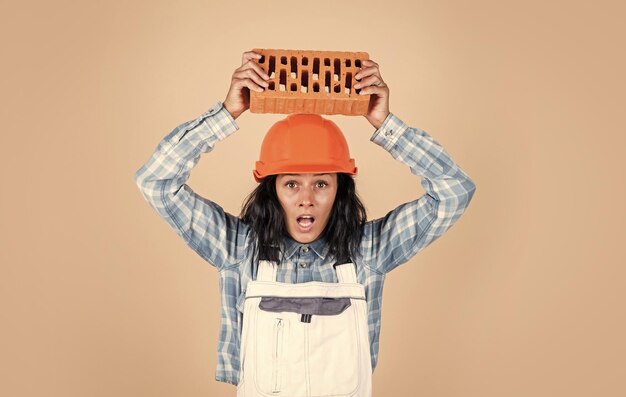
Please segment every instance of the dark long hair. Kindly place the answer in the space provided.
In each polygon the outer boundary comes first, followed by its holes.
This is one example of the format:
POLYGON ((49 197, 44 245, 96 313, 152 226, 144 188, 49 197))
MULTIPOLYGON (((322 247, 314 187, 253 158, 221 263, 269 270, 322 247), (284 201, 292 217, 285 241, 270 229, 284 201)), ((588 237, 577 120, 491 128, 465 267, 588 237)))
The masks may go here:
MULTIPOLYGON (((282 241, 285 236, 289 236, 285 223, 284 211, 281 206, 276 193, 276 175, 271 175, 264 178, 245 200, 242 209, 240 216, 245 223, 249 224, 256 236, 255 250, 254 255, 258 258, 280 262, 283 251, 282 241)), ((337 191, 335 200, 326 226, 320 237, 324 238, 329 246, 328 254, 339 260, 353 259, 357 256, 364 225, 367 218, 365 208, 357 194, 354 179, 349 174, 337 173, 337 191)))

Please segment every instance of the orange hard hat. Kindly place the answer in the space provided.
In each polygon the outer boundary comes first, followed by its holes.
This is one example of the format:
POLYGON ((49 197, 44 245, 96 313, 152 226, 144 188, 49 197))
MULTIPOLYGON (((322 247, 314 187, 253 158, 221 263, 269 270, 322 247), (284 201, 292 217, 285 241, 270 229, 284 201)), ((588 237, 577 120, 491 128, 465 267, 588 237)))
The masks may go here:
POLYGON ((256 162, 256 166, 253 172, 255 178, 258 183, 268 175, 292 173, 334 173, 338 172, 356 175, 357 171, 354 160, 350 156, 347 141, 338 126, 332 121, 324 118, 317 114, 291 114, 270 127, 262 143, 260 154, 260 160, 256 162))

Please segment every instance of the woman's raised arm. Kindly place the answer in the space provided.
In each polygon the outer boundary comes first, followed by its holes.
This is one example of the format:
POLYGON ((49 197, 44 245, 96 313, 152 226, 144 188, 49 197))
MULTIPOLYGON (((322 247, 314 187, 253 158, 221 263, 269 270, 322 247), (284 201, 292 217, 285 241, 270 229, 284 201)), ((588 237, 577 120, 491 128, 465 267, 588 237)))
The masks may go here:
POLYGON ((260 78, 251 59, 258 54, 247 52, 243 54, 242 65, 233 74, 230 88, 224 103, 218 101, 211 108, 196 119, 181 124, 163 138, 147 162, 135 172, 134 179, 144 198, 190 247, 211 264, 220 269, 239 262, 246 254, 249 229, 239 218, 227 213, 217 204, 197 194, 186 183, 193 168, 200 159, 201 154, 212 151, 217 142, 222 140, 239 129, 234 119, 249 108, 249 89, 259 89, 255 82, 260 78))
POLYGON ((369 60, 363 62, 364 68, 356 75, 361 81, 353 87, 360 88, 362 94, 372 94, 366 119, 376 128, 371 140, 386 150, 397 160, 407 165, 413 174, 422 177, 421 184, 426 193, 417 199, 399 206, 382 218, 366 223, 361 244, 361 251, 365 263, 373 269, 384 274, 389 272, 407 261, 446 232, 459 218, 468 206, 476 189, 475 184, 437 141, 424 130, 410 127, 389 111, 389 88, 381 77, 379 66, 376 62, 369 60))

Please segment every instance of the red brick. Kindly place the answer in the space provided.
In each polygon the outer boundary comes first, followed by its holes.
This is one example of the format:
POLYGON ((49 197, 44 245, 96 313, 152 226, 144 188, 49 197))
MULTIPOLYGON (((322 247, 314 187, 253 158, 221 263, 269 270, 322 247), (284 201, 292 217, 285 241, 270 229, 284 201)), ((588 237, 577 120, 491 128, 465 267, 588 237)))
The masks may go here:
POLYGON ((367 114, 370 95, 360 95, 353 87, 356 82, 354 75, 359 72, 362 60, 369 59, 368 53, 363 52, 316 51, 271 49, 253 49, 264 57, 256 61, 271 78, 268 82, 271 84, 261 92, 250 90, 250 112, 255 113, 280 113, 285 114, 298 113, 361 115, 367 114))

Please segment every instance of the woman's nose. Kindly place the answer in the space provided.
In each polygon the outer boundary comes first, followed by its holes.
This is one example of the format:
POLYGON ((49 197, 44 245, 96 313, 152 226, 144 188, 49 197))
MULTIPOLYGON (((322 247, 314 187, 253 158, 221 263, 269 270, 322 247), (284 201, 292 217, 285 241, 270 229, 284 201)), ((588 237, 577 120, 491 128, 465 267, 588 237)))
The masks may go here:
POLYGON ((313 205, 313 193, 308 189, 302 189, 300 192, 299 201, 299 205, 302 206, 309 206, 313 205))

